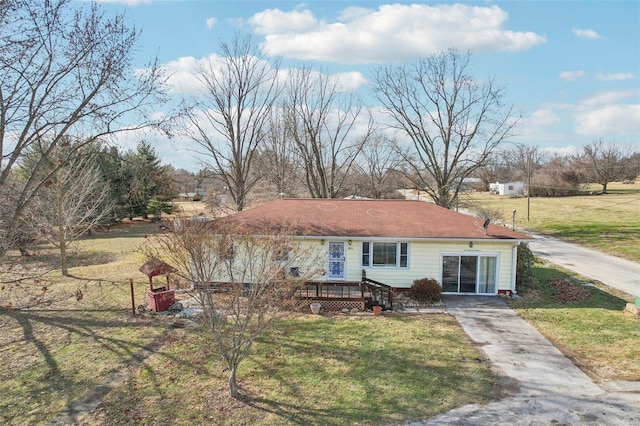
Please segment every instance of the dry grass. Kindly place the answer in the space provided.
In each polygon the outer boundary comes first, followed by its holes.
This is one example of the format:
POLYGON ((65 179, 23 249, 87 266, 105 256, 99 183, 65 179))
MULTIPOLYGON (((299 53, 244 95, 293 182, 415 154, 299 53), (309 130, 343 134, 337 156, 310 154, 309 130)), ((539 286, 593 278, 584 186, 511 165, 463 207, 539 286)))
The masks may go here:
POLYGON ((134 279, 136 304, 145 304, 144 293, 149 281, 137 270, 145 258, 137 250, 145 243, 145 235, 157 231, 158 227, 142 220, 115 226, 109 232, 97 233, 76 243, 69 277, 63 277, 57 270, 57 257, 54 248, 43 246, 34 251, 34 256, 19 260, 16 253, 17 266, 29 271, 52 270, 36 281, 22 283, 23 293, 11 285, 5 285, 0 293, 1 306, 0 313, 0 354, 3 364, 0 374, 0 424, 33 424, 45 421, 99 382, 109 372, 123 368, 132 363, 132 357, 166 330, 169 318, 163 315, 151 316, 132 316, 129 278, 134 279), (34 300, 33 306, 27 309, 15 309, 21 303, 28 302, 34 300), (44 298, 40 303, 35 303, 35 296, 44 298))
POLYGON ((155 424, 272 425, 352 425, 399 424, 409 420, 423 420, 460 405, 490 400, 493 378, 487 366, 454 319, 446 315, 433 314, 409 317, 298 316, 279 323, 262 336, 253 351, 254 355, 241 366, 239 377, 242 400, 230 398, 222 363, 207 350, 207 336, 201 329, 190 332, 186 338, 164 348, 161 354, 108 398, 84 420, 84 424, 99 425, 155 424))
MULTIPOLYGON (((465 193, 465 205, 470 205, 472 209, 479 206, 484 209, 497 212, 507 226, 512 226, 512 212, 516 210, 516 227, 537 231, 632 260, 640 261, 640 191, 639 184, 627 185, 618 183, 610 185, 609 194, 551 198, 541 197, 530 198, 529 220, 527 220, 527 198, 514 198, 492 195, 488 193, 465 193)), ((592 186, 595 194, 598 187, 592 186)))
POLYGON ((578 366, 597 381, 620 380, 640 381, 640 332, 639 321, 624 313, 626 300, 613 294, 608 288, 597 288, 596 284, 584 278, 552 266, 540 266, 535 269, 537 285, 520 300, 509 300, 510 305, 524 318, 531 323, 578 366), (589 298, 582 300, 559 298, 559 290, 552 285, 559 280, 563 280, 590 294, 589 298))

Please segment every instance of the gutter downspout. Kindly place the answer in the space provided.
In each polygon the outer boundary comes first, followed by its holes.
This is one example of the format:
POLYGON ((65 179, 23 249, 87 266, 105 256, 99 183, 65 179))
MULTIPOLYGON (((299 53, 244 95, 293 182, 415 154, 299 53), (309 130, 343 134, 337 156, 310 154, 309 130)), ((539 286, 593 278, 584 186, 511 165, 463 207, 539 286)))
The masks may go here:
POLYGON ((516 291, 516 283, 517 261, 517 249, 519 242, 516 242, 513 247, 512 250, 512 263, 511 284, 511 291, 512 295, 517 294, 516 291))

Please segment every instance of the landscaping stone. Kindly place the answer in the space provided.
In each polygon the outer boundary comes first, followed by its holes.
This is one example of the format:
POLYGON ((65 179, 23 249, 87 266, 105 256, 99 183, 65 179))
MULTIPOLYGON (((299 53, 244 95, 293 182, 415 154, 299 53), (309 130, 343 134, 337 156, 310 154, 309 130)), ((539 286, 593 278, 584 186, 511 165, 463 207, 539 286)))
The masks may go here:
POLYGON ((625 312, 628 312, 633 315, 636 319, 640 319, 640 307, 637 306, 631 303, 627 303, 625 308, 625 312))
POLYGON ((183 310, 184 308, 181 302, 174 302, 169 308, 171 312, 179 312, 183 310))

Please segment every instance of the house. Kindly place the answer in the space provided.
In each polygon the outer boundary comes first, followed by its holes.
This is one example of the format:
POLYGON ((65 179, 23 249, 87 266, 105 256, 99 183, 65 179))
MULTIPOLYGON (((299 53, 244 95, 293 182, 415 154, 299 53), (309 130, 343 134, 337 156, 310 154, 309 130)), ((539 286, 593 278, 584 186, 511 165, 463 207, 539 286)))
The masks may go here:
POLYGON ((183 192, 178 194, 178 201, 201 201, 203 197, 203 193, 200 191, 196 192, 189 192, 187 193, 183 192))
POLYGON ((525 183, 521 181, 514 181, 512 182, 506 182, 502 183, 498 182, 490 184, 490 193, 498 195, 519 196, 525 194, 525 183))
MULTIPOLYGON (((443 288, 443 293, 489 295, 515 292, 515 277, 518 243, 531 239, 527 235, 423 201, 405 200, 301 199, 279 199, 263 205, 236 213, 233 218, 256 232, 277 234, 285 226, 303 245, 319 254, 325 274, 319 280, 325 284, 360 283, 365 279, 396 291, 410 288, 414 280, 427 277, 437 279, 443 288)), ((295 269, 299 265, 287 265, 295 269)))

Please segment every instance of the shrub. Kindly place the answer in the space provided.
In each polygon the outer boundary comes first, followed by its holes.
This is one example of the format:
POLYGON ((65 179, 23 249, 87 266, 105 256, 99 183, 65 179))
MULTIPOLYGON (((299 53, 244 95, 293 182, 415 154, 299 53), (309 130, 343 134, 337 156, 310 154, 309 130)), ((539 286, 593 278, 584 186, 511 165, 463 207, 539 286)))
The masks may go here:
POLYGON ((408 292, 410 298, 419 302, 432 303, 440 301, 442 289, 437 280, 429 278, 423 278, 421 279, 414 280, 412 285, 408 292))
POLYGON ((537 261, 537 259, 530 250, 527 243, 519 243, 517 250, 516 286, 516 292, 522 294, 526 293, 526 291, 534 286, 535 282, 533 271, 533 267, 537 261))

